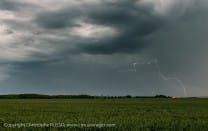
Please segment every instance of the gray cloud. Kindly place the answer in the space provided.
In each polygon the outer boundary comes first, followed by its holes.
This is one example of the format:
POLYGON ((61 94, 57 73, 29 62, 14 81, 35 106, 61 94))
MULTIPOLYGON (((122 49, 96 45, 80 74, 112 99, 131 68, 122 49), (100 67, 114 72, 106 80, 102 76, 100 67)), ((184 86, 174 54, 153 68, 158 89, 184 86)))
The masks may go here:
POLYGON ((126 53, 134 52, 138 51, 148 45, 146 38, 147 37, 161 28, 163 21, 161 17, 153 14, 151 9, 144 7, 135 5, 135 1, 117 1, 113 3, 109 2, 102 2, 94 7, 89 6, 91 5, 83 6, 79 7, 75 9, 65 9, 52 12, 48 12, 40 13, 35 20, 39 26, 43 27, 47 29, 59 29, 72 28, 81 26, 76 22, 79 20, 83 22, 90 23, 98 25, 103 25, 115 28, 119 33, 119 35, 114 37, 108 38, 104 38, 101 40, 98 39, 97 41, 85 40, 77 44, 82 52, 83 53, 101 54, 126 53))
POLYGON ((7 10, 12 10, 17 9, 16 5, 14 5, 16 4, 11 1, 7 0, 2 0, 0 3, 0 9, 7 10))
POLYGON ((70 9, 64 9, 66 10, 54 11, 50 12, 46 12, 38 14, 38 17, 34 20, 36 21, 38 25, 47 29, 59 29, 68 27, 72 27, 77 25, 74 20, 74 18, 78 17, 82 14, 80 14, 80 10, 70 9))
POLYGON ((29 7, 33 7, 35 6, 27 3, 24 3, 20 1, 16 0, 18 1, 10 0, 1 0, 0 3, 0 9, 3 10, 18 10, 22 8, 27 8, 29 5, 29 7))
POLYGON ((77 94, 122 95, 130 94, 135 95, 151 95, 158 94, 177 95, 182 96, 183 92, 177 83, 170 81, 165 81, 160 78, 154 65, 150 64, 136 65, 137 72, 132 72, 132 63, 139 62, 150 61, 157 58, 161 67, 161 71, 167 76, 173 76, 181 79, 187 88, 189 95, 207 95, 207 66, 208 62, 206 59, 207 53, 207 28, 206 24, 208 20, 207 11, 207 2, 203 0, 190 0, 186 1, 178 0, 173 1, 169 0, 162 1, 156 0, 142 0, 126 1, 128 0, 100 1, 88 0, 84 2, 80 1, 57 2, 44 0, 40 2, 35 1, 17 0, 15 4, 13 1, 0 1, 0 36, 0 74, 1 84, 0 92, 7 93, 22 93, 29 92, 57 94, 77 94), (50 8, 56 5, 57 8, 50 8), (48 3, 44 5, 41 3, 48 3))

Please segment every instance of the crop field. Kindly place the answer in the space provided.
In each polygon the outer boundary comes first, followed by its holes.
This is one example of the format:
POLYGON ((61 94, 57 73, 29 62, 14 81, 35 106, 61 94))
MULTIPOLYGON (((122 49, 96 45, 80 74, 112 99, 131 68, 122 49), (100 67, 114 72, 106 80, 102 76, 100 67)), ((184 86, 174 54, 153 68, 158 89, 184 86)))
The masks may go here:
POLYGON ((42 130, 54 131, 59 130, 61 131, 66 130, 95 130, 136 131, 159 131, 163 130, 184 131, 208 131, 208 99, 199 99, 195 98, 179 99, 145 98, 147 99, 137 98, 125 99, 0 99, 0 131, 4 131, 17 130, 22 131, 35 130, 33 131, 42 130), (45 123, 45 125, 41 127, 36 125, 45 123), (52 126, 48 124, 51 123, 57 123, 52 126), (21 123, 23 123, 22 125, 16 126, 21 123))

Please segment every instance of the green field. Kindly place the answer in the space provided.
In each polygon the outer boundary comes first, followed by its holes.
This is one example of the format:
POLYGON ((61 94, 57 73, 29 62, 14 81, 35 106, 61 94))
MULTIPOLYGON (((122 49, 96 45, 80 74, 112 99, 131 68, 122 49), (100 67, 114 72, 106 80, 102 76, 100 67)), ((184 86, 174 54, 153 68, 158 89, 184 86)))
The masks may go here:
POLYGON ((184 130, 191 131, 191 130, 196 131, 208 131, 208 99, 164 99, 160 98, 150 99, 133 98, 131 99, 0 99, 0 125, 1 123, 0 131, 19 130, 62 130, 111 130, 126 131, 153 130, 171 130, 180 131, 184 130), (115 126, 109 127, 67 127, 38 127, 40 128, 32 127, 23 127, 19 128, 11 127, 4 127, 6 122, 11 124, 18 123, 54 123, 77 124, 115 124, 115 126))

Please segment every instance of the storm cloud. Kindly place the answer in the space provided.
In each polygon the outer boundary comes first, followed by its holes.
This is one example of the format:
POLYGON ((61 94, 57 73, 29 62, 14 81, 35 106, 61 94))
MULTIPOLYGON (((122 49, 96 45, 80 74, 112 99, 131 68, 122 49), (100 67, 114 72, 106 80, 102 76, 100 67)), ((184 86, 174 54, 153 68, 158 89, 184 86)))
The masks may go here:
MULTIPOLYGON (((104 39, 97 39, 93 41, 90 40, 81 42, 77 44, 82 52, 83 53, 102 54, 125 53, 130 53, 139 50, 148 46, 148 42, 146 42, 145 38, 160 29, 164 21, 159 15, 153 14, 152 9, 148 7, 139 6, 135 3, 139 1, 121 1, 109 2, 103 1, 98 4, 94 5, 83 5, 78 8, 77 7, 67 8, 56 11, 41 13, 37 16, 35 20, 38 25, 46 29, 64 29, 68 28, 70 30, 73 28, 77 29, 82 28, 83 23, 89 24, 88 26, 94 26, 95 30, 101 26, 100 28, 109 28, 109 33, 111 28, 111 30, 115 30, 115 36, 110 36, 106 38, 103 34, 104 39)), ((90 33, 90 27, 88 30, 90 33)))
POLYGON ((208 3, 204 0, 133 0, 82 0, 78 1, 74 0, 68 0, 54 1, 56 0, 29 1, 25 0, 7 1, 4 0, 0 2, 0 33, 1 37, 0 42, 0 93, 35 93, 58 94, 86 94, 109 95, 146 95, 165 94, 170 95, 183 96, 182 90, 178 84, 173 81, 165 81, 160 78, 157 69, 154 64, 150 64, 150 61, 157 59, 162 72, 166 75, 176 77, 182 81, 186 87, 190 96, 194 96, 207 95, 207 66, 208 62, 206 59, 208 46, 207 45, 207 27, 208 17, 207 13, 208 9, 208 3), (141 63, 136 65, 137 72, 133 71, 132 63, 141 63))

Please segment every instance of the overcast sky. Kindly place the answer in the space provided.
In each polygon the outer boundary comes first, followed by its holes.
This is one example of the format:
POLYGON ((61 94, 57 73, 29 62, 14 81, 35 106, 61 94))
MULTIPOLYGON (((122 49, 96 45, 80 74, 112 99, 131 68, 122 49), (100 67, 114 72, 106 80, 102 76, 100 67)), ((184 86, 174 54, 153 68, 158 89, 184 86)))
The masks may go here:
POLYGON ((151 95, 162 94, 174 96, 208 96, 208 25, 208 0, 0 0, 0 94, 29 93, 54 94, 78 94, 101 95, 151 95))

